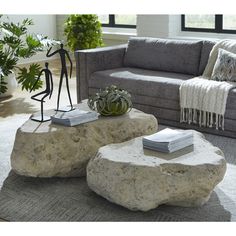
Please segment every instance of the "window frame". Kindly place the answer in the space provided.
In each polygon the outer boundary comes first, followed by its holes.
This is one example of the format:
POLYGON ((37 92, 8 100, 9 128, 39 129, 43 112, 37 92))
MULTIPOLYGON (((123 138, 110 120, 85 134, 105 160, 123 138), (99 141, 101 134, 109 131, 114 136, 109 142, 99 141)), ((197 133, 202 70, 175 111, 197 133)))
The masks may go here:
POLYGON ((185 24, 185 15, 181 15, 181 31, 200 32, 217 33, 223 33, 232 34, 236 34, 236 30, 233 30, 223 29, 223 15, 216 14, 215 17, 215 28, 211 29, 212 28, 202 28, 186 27, 185 24))
POLYGON ((136 25, 122 24, 116 24, 115 21, 115 15, 113 14, 109 14, 109 23, 107 24, 102 24, 103 27, 107 27, 118 28, 136 28, 136 25))

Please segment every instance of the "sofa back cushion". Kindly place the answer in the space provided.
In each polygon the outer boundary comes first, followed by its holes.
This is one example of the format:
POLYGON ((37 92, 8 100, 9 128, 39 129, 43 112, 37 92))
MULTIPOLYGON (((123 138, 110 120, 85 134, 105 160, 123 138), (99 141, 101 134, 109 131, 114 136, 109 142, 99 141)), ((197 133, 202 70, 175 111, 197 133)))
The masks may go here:
POLYGON ((199 68, 199 70, 198 74, 201 75, 202 75, 207 64, 209 57, 211 51, 216 42, 217 41, 210 41, 207 40, 203 41, 203 43, 201 53, 199 68))
POLYGON ((193 41, 161 39, 153 38, 134 37, 129 40, 127 48, 124 59, 124 65, 128 67, 135 67, 153 70, 157 70, 169 72, 174 72, 194 75, 198 75, 199 65, 202 45, 202 41, 193 41))

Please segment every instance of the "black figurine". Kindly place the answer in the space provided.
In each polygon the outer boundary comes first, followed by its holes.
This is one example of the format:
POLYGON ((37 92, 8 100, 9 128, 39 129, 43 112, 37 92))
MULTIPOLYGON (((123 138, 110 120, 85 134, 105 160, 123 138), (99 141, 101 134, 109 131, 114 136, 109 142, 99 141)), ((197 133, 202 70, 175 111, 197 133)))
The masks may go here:
POLYGON ((45 65, 45 69, 42 69, 39 74, 38 77, 30 91, 31 93, 32 91, 38 82, 42 74, 44 73, 45 75, 46 89, 43 91, 39 93, 32 96, 31 95, 31 99, 42 102, 41 103, 41 116, 39 117, 32 117, 31 119, 35 121, 42 122, 48 121, 52 119, 51 118, 43 115, 43 103, 45 102, 44 100, 48 95, 50 100, 53 90, 53 85, 52 74, 50 70, 48 68, 48 64, 46 61, 45 65), (43 94, 45 94, 41 99, 37 99, 36 97, 43 94))
POLYGON ((52 48, 52 47, 49 49, 46 55, 48 57, 50 57, 58 53, 59 53, 61 61, 61 72, 59 84, 58 96, 57 103, 57 107, 56 111, 63 111, 65 112, 70 111, 74 109, 72 103, 69 88, 68 78, 68 74, 66 64, 66 57, 67 57, 70 63, 70 79, 72 75, 72 61, 70 57, 68 52, 63 48, 63 44, 61 42, 60 46, 61 48, 51 53, 50 52, 52 48), (67 91, 71 108, 69 110, 65 109, 59 109, 59 103, 61 90, 64 74, 66 78, 66 83, 67 91))

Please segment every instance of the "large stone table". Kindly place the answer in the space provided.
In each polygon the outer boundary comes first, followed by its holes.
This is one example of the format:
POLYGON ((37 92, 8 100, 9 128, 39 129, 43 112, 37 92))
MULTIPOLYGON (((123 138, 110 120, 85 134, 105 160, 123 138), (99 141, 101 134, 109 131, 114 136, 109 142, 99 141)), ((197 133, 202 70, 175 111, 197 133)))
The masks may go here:
POLYGON ((203 205, 209 198, 211 193, 216 185, 223 179, 226 169, 226 163, 222 151, 207 141, 202 134, 191 130, 188 132, 194 132, 194 145, 176 152, 169 154, 143 149, 141 137, 119 144, 112 144, 100 148, 96 156, 89 161, 87 168, 87 181, 90 188, 98 194, 111 201, 132 210, 139 210, 146 211, 157 207, 162 204, 166 204, 189 207, 203 205))
MULTIPOLYGON (((21 175, 36 177, 49 177, 56 176, 63 177, 82 176, 86 175, 86 166, 90 158, 94 157, 100 147, 112 143, 120 143, 141 135, 154 133, 157 129, 157 121, 155 117, 135 109, 132 109, 131 112, 121 116, 113 117, 100 117, 95 121, 72 127, 68 127, 52 124, 51 121, 43 123, 39 123, 31 120, 26 121, 17 131, 14 145, 11 157, 11 165, 13 170, 17 173, 21 175)), ((79 107, 84 110, 89 110, 85 100, 79 107)), ((56 112, 52 110, 46 112, 46 115, 54 114, 56 112)))

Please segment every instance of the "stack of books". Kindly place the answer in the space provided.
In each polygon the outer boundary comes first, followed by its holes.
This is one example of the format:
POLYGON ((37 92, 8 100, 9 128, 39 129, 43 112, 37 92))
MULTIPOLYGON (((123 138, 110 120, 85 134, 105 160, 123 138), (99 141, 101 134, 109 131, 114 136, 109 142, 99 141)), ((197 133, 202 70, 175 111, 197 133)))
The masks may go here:
POLYGON ((188 131, 180 130, 176 130, 168 128, 151 135, 143 137, 143 147, 149 149, 153 150, 167 153, 171 153, 191 145, 193 145, 193 133, 188 131))
POLYGON ((76 109, 69 112, 59 113, 58 113, 52 116, 51 117, 52 123, 60 124, 66 126, 74 126, 85 123, 93 121, 98 119, 98 113, 93 111, 86 111, 78 109, 76 109))

